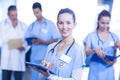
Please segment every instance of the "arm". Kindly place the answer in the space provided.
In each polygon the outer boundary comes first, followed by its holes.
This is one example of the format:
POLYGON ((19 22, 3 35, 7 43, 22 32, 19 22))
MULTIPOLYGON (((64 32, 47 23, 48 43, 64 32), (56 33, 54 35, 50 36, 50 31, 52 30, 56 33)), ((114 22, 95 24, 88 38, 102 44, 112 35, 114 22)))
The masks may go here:
POLYGON ((85 52, 87 56, 88 56, 93 53, 95 52, 101 59, 104 59, 105 56, 104 51, 98 48, 94 48, 91 50, 90 50, 88 45, 86 45, 85 48, 85 52))
MULTIPOLYGON (((84 51, 83 47, 82 49, 78 46, 75 47, 78 48, 74 50, 74 56, 75 54, 73 65, 77 65, 72 67, 72 72, 70 77, 66 78, 61 77, 55 74, 51 74, 48 72, 44 72, 40 70, 37 69, 37 71, 38 71, 42 74, 48 78, 48 80, 81 80, 82 73, 83 69, 82 65, 84 65, 85 57, 84 51)), ((49 67, 50 64, 47 64, 47 62, 45 60, 42 64, 42 65, 47 66, 48 65, 49 67)), ((46 55, 48 56, 50 55, 46 55)), ((49 57, 45 57, 47 58, 49 57)), ((54 65, 54 62, 53 63, 54 65)), ((53 65, 52 64, 52 66, 53 66, 53 65)))
POLYGON ((18 48, 18 50, 23 51, 27 48, 25 47, 28 47, 26 40, 25 41, 26 32, 28 28, 28 26, 24 23, 20 22, 21 26, 23 30, 23 33, 24 37, 22 37, 22 46, 18 48))
POLYGON ((63 78, 56 75, 52 75, 52 73, 48 78, 48 80, 81 80, 83 68, 78 68, 80 69, 73 70, 72 74, 72 78, 63 78))
MULTIPOLYGON (((95 48, 91 50, 89 50, 89 46, 87 44, 85 47, 85 52, 87 56, 88 56, 93 53, 95 52, 104 62, 110 65, 113 65, 116 61, 117 60, 110 61, 109 59, 105 58, 104 51, 100 50, 102 49, 95 48)), ((114 56, 116 56, 116 52, 115 51, 114 56)))
POLYGON ((23 51, 28 47, 27 42, 24 40, 23 39, 22 46, 16 49, 19 49, 17 50, 23 51))
POLYGON ((54 39, 49 41, 45 41, 38 39, 34 40, 31 41, 35 44, 44 44, 48 45, 52 43, 57 41, 59 39, 54 39))
POLYGON ((91 49, 92 43, 92 38, 91 40, 92 36, 90 33, 85 37, 85 39, 83 41, 84 46, 84 50, 87 57, 93 53, 95 52, 93 51, 95 50, 91 49))
POLYGON ((116 45, 114 46, 120 49, 120 42, 118 41, 117 42, 116 41, 114 45, 116 45))
POLYGON ((72 77, 70 78, 65 78, 52 74, 48 73, 50 72, 46 72, 33 68, 36 70, 40 72, 41 73, 43 74, 40 74, 40 78, 45 78, 46 76, 48 80, 81 80, 82 79, 82 75, 83 69, 82 67, 77 69, 76 69, 72 71, 72 77))
POLYGON ((54 42, 58 41, 59 38, 61 38, 61 34, 60 33, 54 24, 53 23, 50 31, 52 32, 50 32, 51 38, 52 39, 48 41, 44 41, 40 39, 36 40, 33 40, 33 43, 38 44, 44 44, 48 45, 54 42))
POLYGON ((93 52, 94 54, 94 50, 92 49, 93 50, 89 49, 89 45, 86 45, 84 49, 86 54, 86 56, 88 56, 92 54, 93 52))
POLYGON ((72 77, 64 78, 57 75, 52 75, 52 74, 47 78, 50 80, 81 80, 82 76, 83 67, 81 67, 85 64, 84 60, 85 62, 85 55, 83 47, 81 47, 78 45, 76 45, 74 51, 74 55, 76 56, 72 59, 74 59, 73 65, 77 65, 75 66, 73 66, 71 76, 72 77))
POLYGON ((7 20, 0 22, 0 37, 1 47, 3 44, 7 44, 8 40, 7 36, 6 38, 7 32, 9 29, 9 27, 4 25, 6 24, 5 21, 7 20))

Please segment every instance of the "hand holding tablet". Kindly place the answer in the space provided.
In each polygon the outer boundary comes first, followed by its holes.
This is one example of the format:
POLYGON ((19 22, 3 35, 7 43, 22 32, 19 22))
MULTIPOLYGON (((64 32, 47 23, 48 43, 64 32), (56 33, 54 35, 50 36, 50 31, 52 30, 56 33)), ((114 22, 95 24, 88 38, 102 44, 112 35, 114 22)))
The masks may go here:
POLYGON ((33 67, 35 67, 41 70, 47 72, 48 70, 51 74, 55 74, 55 73, 44 66, 42 65, 29 62, 25 62, 26 65, 33 67))

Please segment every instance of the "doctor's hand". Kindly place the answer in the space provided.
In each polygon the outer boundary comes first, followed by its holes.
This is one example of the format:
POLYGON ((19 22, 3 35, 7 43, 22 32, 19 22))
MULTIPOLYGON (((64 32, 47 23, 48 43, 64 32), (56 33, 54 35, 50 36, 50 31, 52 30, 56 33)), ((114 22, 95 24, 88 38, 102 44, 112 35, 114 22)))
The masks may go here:
POLYGON ((41 65, 42 65, 48 68, 48 69, 52 69, 55 63, 56 62, 50 63, 46 61, 44 59, 41 63, 41 65))
POLYGON ((118 41, 114 43, 115 47, 120 48, 120 41, 118 41))
POLYGON ((38 44, 42 44, 43 41, 39 39, 35 39, 31 41, 33 42, 31 43, 38 44))
POLYGON ((45 71, 41 70, 34 66, 32 68, 37 71, 41 73, 45 76, 47 77, 51 75, 49 71, 50 70, 45 71))
POLYGON ((22 47, 16 48, 20 51, 26 50, 25 49, 25 48, 21 46, 22 47))
POLYGON ((103 57, 103 60, 106 64, 111 65, 115 64, 116 63, 116 59, 112 60, 112 61, 105 57, 104 59, 103 57))
POLYGON ((104 51, 98 48, 94 48, 93 50, 102 60, 105 56, 104 51))

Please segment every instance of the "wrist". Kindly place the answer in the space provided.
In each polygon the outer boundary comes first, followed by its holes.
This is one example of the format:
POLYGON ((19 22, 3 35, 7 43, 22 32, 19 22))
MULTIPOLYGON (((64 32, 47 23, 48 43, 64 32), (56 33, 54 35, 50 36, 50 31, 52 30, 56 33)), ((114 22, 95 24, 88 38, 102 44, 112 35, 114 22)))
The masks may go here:
POLYGON ((90 50, 92 51, 93 54, 95 51, 95 49, 90 50))
POLYGON ((47 77, 47 79, 51 79, 50 80, 54 78, 55 76, 51 74, 47 77))
POLYGON ((42 44, 47 44, 47 42, 45 41, 41 41, 42 44))

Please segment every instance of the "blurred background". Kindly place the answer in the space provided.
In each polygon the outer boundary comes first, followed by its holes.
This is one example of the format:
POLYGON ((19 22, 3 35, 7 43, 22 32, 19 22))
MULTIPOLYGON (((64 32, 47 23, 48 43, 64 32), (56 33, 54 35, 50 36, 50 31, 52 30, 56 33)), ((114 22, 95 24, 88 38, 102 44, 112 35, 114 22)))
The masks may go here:
MULTIPOLYGON (((57 20, 56 20, 58 12, 61 8, 70 8, 75 12, 77 20, 77 26, 74 31, 73 35, 77 42, 82 46, 83 46, 83 44, 82 42, 86 35, 90 32, 91 32, 96 29, 96 25, 97 21, 96 21, 98 13, 102 11, 101 10, 105 9, 111 12, 112 17, 111 19, 111 23, 110 30, 116 33, 120 39, 120 0, 0 0, 0 21, 1 21, 7 17, 7 8, 12 4, 16 5, 18 10, 18 19, 24 22, 28 25, 36 19, 34 15, 33 16, 32 5, 35 2, 40 2, 42 4, 43 12, 43 16, 51 20, 52 20, 55 24, 57 20)), ((89 68, 85 68, 85 69, 83 73, 83 80, 87 80, 87 75, 89 68)), ((118 66, 115 66, 117 70, 116 75, 116 80, 118 80, 119 69, 118 66)), ((1 74, 0 72, 0 76, 1 78, 1 74)))

